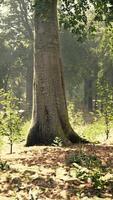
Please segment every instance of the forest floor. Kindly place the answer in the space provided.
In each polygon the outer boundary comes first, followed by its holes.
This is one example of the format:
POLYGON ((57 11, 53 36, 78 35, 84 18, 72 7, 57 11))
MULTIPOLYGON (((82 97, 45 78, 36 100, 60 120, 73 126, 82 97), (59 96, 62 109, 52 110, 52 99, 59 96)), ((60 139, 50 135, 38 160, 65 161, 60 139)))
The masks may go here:
POLYGON ((1 154, 0 163, 0 200, 64 200, 80 200, 78 199, 87 200, 91 199, 97 200, 101 199, 108 200, 113 199, 113 146, 97 145, 82 145, 78 144, 68 148, 58 147, 49 147, 45 146, 31 147, 28 148, 24 147, 20 148, 18 152, 14 152, 13 154, 3 153, 1 154))

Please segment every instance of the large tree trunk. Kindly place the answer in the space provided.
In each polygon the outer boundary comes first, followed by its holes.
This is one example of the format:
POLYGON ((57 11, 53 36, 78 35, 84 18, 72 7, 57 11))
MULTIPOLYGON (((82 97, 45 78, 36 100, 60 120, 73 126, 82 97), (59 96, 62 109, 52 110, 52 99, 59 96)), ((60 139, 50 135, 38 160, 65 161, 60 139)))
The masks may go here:
POLYGON ((60 56, 59 41, 58 31, 57 16, 57 0, 37 0, 35 8, 35 36, 34 59, 34 80, 33 85, 34 89, 33 94, 33 105, 32 120, 32 124, 28 136, 26 146, 31 146, 41 144, 47 145, 52 143, 56 136, 61 138, 64 144, 69 144, 71 140, 71 142, 78 142, 82 140, 72 129, 69 123, 66 103, 64 85, 62 64, 60 56))

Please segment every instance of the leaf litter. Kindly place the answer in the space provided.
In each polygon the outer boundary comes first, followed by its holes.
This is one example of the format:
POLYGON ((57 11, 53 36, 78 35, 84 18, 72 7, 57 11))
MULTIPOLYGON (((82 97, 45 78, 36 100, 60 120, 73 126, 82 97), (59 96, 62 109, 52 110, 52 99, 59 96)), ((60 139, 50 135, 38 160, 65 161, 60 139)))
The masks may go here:
POLYGON ((4 164, 4 169, 0 169, 0 200, 61 200, 80 200, 78 199, 85 200, 93 199, 98 200, 103 199, 108 200, 113 199, 113 146, 97 145, 74 145, 67 148, 59 147, 40 146, 27 148, 23 147, 19 152, 11 154, 2 153, 0 159, 1 163, 7 163, 6 170, 4 164), (98 159, 100 164, 98 166, 98 159), (96 156, 93 158, 92 155, 96 156), (97 165, 94 164, 97 162, 97 165), (72 159, 70 162, 70 158, 72 159), (91 160, 92 158, 95 160, 91 160), (88 164, 90 161, 90 165, 88 164))

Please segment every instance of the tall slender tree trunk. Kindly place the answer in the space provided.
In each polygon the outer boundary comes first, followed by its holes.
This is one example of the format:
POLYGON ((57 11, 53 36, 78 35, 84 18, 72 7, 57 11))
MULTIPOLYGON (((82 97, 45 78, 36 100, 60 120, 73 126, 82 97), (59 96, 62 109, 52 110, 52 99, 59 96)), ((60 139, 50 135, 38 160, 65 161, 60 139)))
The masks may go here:
POLYGON ((33 94, 32 96, 33 84, 33 61, 32 63, 33 59, 33 56, 31 56, 31 60, 32 60, 29 64, 27 68, 26 77, 26 116, 27 118, 31 117, 32 107, 32 98, 33 94))
POLYGON ((93 82, 91 78, 90 78, 86 80, 85 78, 84 85, 84 103, 86 110, 90 112, 91 111, 93 111, 93 82))
POLYGON ((78 142, 82 140, 72 129, 69 123, 66 102, 64 86, 63 71, 62 63, 60 55, 59 42, 58 28, 57 17, 57 0, 36 0, 35 13, 35 34, 34 57, 34 61, 33 94, 33 101, 32 122, 31 127, 28 136, 26 146, 31 146, 41 144, 47 145, 52 143, 56 136, 61 138, 64 144, 69 144, 71 140, 71 142, 78 142))

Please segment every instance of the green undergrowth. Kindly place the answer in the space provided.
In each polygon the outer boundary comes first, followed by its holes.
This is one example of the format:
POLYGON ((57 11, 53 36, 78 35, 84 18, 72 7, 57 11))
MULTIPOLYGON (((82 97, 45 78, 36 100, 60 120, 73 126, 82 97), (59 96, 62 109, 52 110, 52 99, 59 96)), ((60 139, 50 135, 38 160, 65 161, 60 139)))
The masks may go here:
MULTIPOLYGON (((106 138, 105 127, 104 119, 103 118, 97 119, 94 115, 93 113, 89 113, 86 122, 86 118, 83 116, 85 115, 84 113, 79 111, 80 112, 75 112, 73 107, 72 105, 68 108, 69 110, 69 117, 71 125, 75 131, 76 132, 82 137, 83 137, 92 142, 97 143, 106 142, 106 138)), ((21 131, 21 141, 24 141, 25 143, 30 126, 31 123, 30 120, 26 120, 25 122, 21 122, 23 123, 21 131)), ((62 146, 62 142, 60 138, 56 137, 52 145, 55 146, 62 146)), ((111 143, 113 142, 112 135, 113 124, 112 122, 110 126, 110 130, 109 137, 110 135, 109 143, 113 144, 111 143)), ((5 143, 6 140, 3 140, 3 138, 1 138, 0 141, 0 149, 1 151, 4 147, 5 143)))
POLYGON ((22 129, 22 133, 23 137, 26 137, 28 133, 30 127, 31 121, 30 120, 26 120, 23 124, 22 129))
MULTIPOLYGON (((81 112, 74 113, 74 114, 70 112, 69 115, 70 122, 72 126, 75 131, 76 132, 81 136, 86 138, 87 139, 92 142, 96 142, 96 143, 105 141, 106 139, 105 126, 104 119, 100 118, 101 119, 98 119, 90 115, 94 115, 93 114, 89 114, 89 118, 91 117, 93 119, 90 123, 86 123, 84 119, 84 114, 81 112)), ((22 128, 22 132, 23 138, 26 138, 28 133, 28 131, 30 127, 30 121, 26 121, 25 123, 24 121, 22 128)), ((53 146, 62 146, 62 142, 59 138, 55 138, 55 141, 53 142, 53 146)), ((111 130, 113 127, 113 123, 111 123, 111 130)))
POLYGON ((95 155, 88 155, 84 153, 80 152, 81 153, 72 153, 66 158, 66 162, 67 166, 70 166, 71 175, 70 173, 71 178, 75 178, 75 180, 79 182, 79 184, 83 185, 83 187, 79 188, 79 191, 77 191, 77 194, 80 199, 84 196, 90 197, 92 195, 90 194, 95 195, 95 193, 97 197, 103 197, 105 193, 110 190, 112 191, 113 187, 112 185, 113 181, 113 174, 112 170, 108 169, 107 166, 108 165, 103 165, 101 160, 95 155))
POLYGON ((4 171, 5 169, 5 171, 10 169, 10 166, 7 161, 4 161, 0 160, 0 171, 4 171))
MULTIPOLYGON (((71 125, 75 131, 76 132, 81 136, 86 138, 88 140, 92 142, 101 143, 99 142, 104 142, 106 139, 106 128, 105 121, 103 117, 97 117, 93 112, 89 113, 85 113, 81 111, 76 111, 76 109, 73 103, 69 103, 68 106, 68 110, 69 118, 71 125)), ((110 125, 110 131, 109 136, 111 136, 111 131, 113 127, 113 123, 111 120, 110 125)), ((110 138, 110 139, 112 143, 113 139, 110 138)))
POLYGON ((87 139, 88 139, 93 142, 101 142, 106 139, 105 126, 104 121, 103 119, 99 119, 99 120, 93 122, 89 124, 87 124, 84 126, 83 135, 87 137, 87 139))

